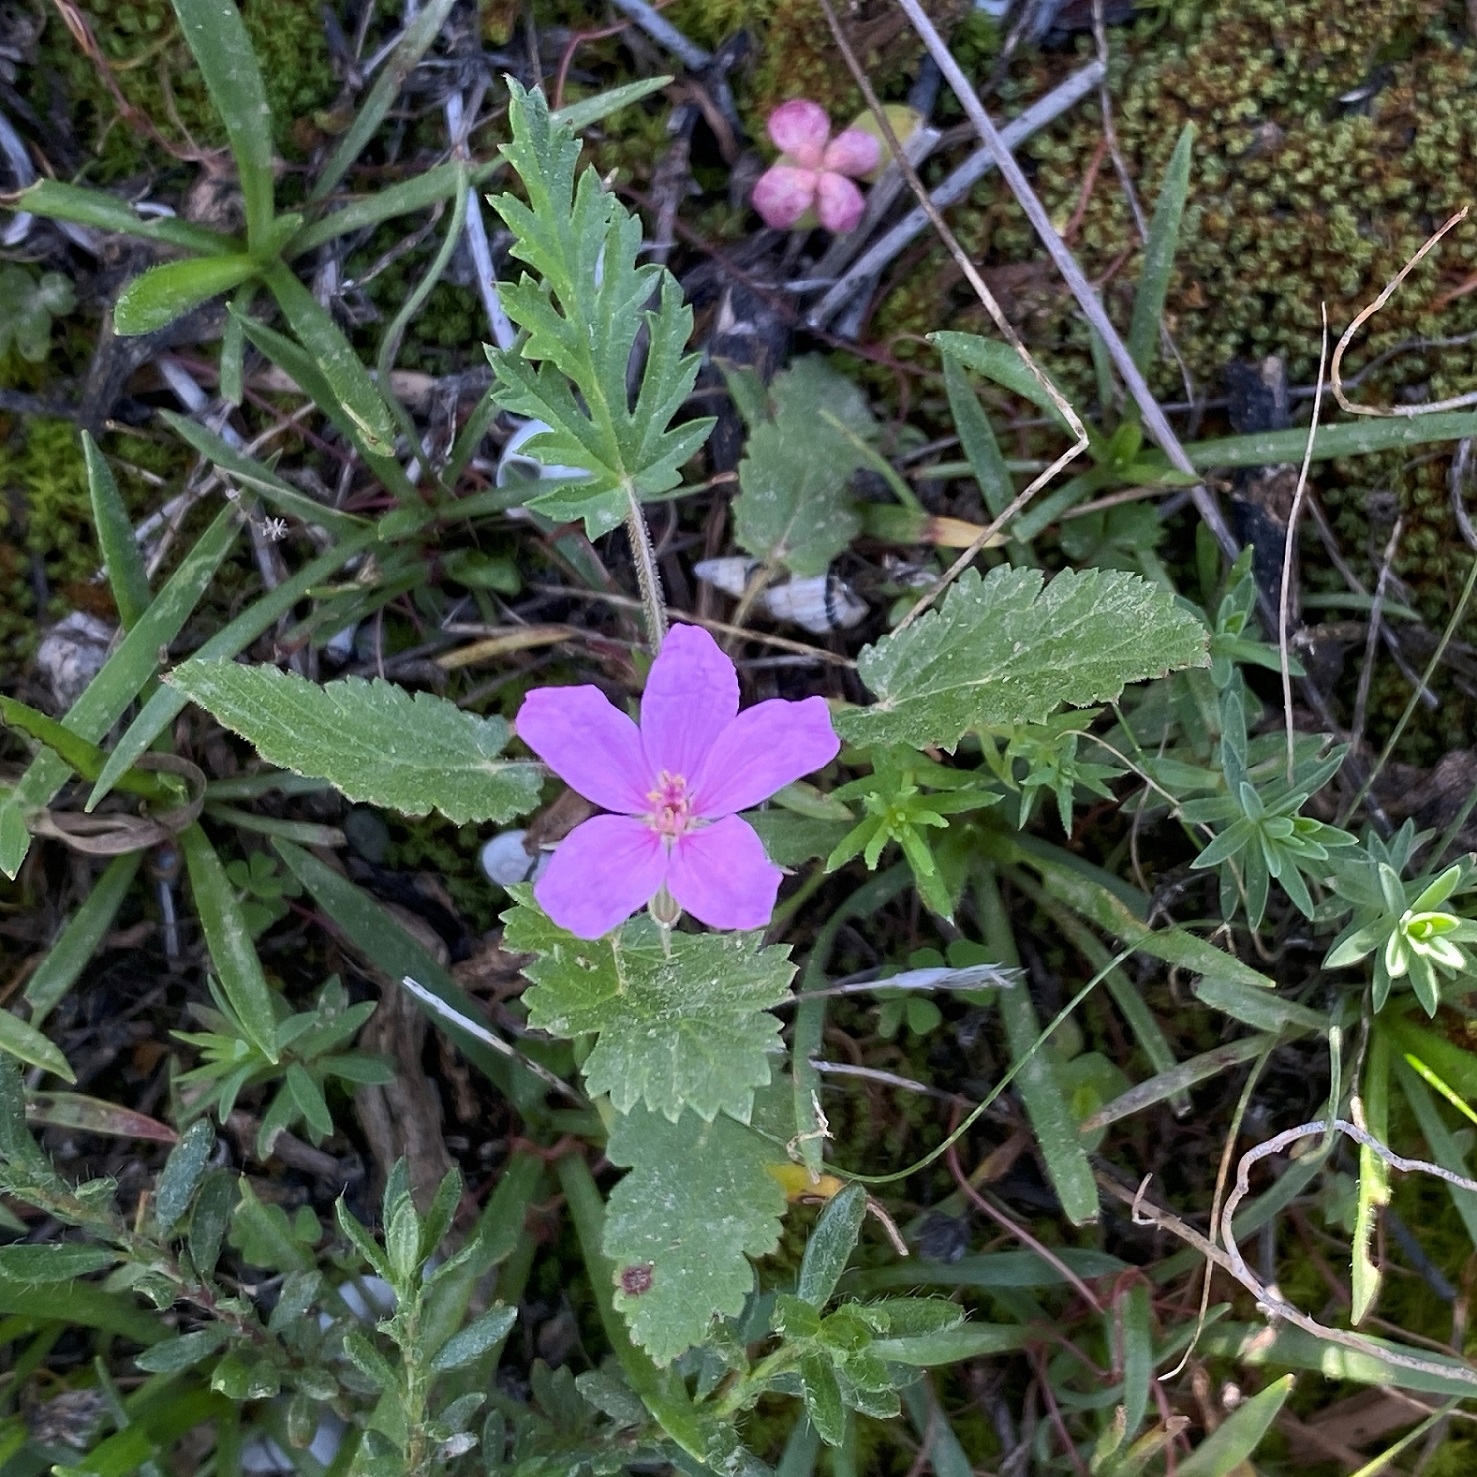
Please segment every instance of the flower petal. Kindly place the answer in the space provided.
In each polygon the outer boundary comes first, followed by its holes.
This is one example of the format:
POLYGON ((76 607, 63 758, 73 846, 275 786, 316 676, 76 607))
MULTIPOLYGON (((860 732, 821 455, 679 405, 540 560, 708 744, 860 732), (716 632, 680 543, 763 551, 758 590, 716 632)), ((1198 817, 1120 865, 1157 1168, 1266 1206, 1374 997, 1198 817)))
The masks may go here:
POLYGON ((667 884, 673 898, 683 910, 710 927, 722 929, 755 929, 765 927, 771 919, 782 872, 768 860, 756 831, 736 816, 726 816, 711 825, 685 833, 676 841, 669 861, 667 884))
POLYGON ((784 164, 776 164, 766 171, 756 183, 751 198, 751 203, 766 225, 774 229, 786 230, 794 226, 814 202, 818 177, 815 171, 784 164))
POLYGON ((735 667, 706 630, 690 624, 672 627, 652 667, 642 701, 641 732, 648 766, 653 776, 663 772, 693 782, 713 744, 733 720, 738 708, 738 685, 735 667))
POLYGON ((646 763, 639 729, 629 717, 615 708, 598 688, 589 685, 536 688, 527 695, 514 723, 517 736, 571 788, 602 808, 628 814, 640 814, 648 808, 647 795, 656 774, 646 763))
POLYGON ((713 818, 750 808, 789 783, 831 762, 840 748, 825 700, 817 696, 798 701, 770 700, 741 712, 712 746, 703 769, 693 784, 693 809, 698 816, 713 818))
POLYGON ((856 185, 841 174, 827 171, 820 174, 817 187, 817 214, 822 227, 838 234, 851 231, 858 223, 864 211, 864 199, 856 185))
POLYGON ((877 168, 881 160, 881 143, 873 134, 854 128, 844 131, 835 137, 824 150, 821 167, 826 170, 857 178, 867 175, 877 168))
POLYGON ((556 848, 548 867, 533 889, 536 900, 554 922, 582 939, 595 939, 610 931, 650 900, 661 885, 668 863, 661 839, 645 823, 627 816, 597 816, 576 827, 556 848))
POLYGON ((768 117, 767 130, 774 144, 795 163, 804 168, 816 168, 819 164, 830 134, 830 123, 827 113, 819 104, 807 99, 793 99, 776 108, 768 117))

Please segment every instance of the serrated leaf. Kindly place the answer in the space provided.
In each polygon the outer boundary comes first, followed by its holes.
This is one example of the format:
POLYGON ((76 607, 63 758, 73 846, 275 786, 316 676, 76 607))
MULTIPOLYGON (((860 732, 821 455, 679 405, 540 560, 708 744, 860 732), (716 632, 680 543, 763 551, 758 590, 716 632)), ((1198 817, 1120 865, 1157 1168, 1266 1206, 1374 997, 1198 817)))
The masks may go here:
POLYGON ((662 1366, 704 1338, 713 1317, 738 1315, 754 1283, 747 1257, 767 1255, 778 1243, 785 1194, 768 1167, 783 1160, 782 1151, 752 1130, 724 1115, 709 1123, 688 1112, 675 1123, 640 1107, 616 1121, 607 1151, 612 1162, 632 1168, 609 1195, 603 1241, 605 1252, 616 1268, 615 1306, 629 1319, 633 1338, 662 1366))
POLYGON ((771 1055, 779 1048, 779 1023, 767 1010, 785 997, 795 970, 784 947, 762 947, 762 933, 672 934, 666 953, 659 930, 649 917, 635 918, 612 936, 588 943, 559 928, 534 907, 520 905, 504 916, 506 948, 540 956, 523 971, 534 984, 524 995, 531 1026, 567 1038, 598 1032, 599 1040, 582 1067, 591 1094, 608 1094, 615 1109, 626 1114, 639 1103, 675 1122, 686 1106, 709 1122, 721 1111, 747 1122, 755 1089, 769 1083, 771 1055))
MULTIPOLYGON (((516 238, 511 253, 538 275, 499 285, 504 308, 526 335, 516 349, 488 351, 496 380, 493 396, 504 409, 542 422, 552 428, 529 443, 530 452, 546 463, 584 469, 591 477, 576 494, 590 536, 613 529, 641 499, 660 495, 680 483, 680 467, 704 443, 713 423, 710 418, 672 427, 671 422, 693 387, 700 359, 685 351, 693 320, 674 278, 663 267, 636 264, 643 234, 641 222, 604 188, 592 168, 575 180, 580 145, 567 125, 551 117, 542 94, 509 81, 512 140, 501 149, 522 179, 528 201, 509 193, 490 199, 516 238), (633 351, 644 329, 648 340, 640 384, 633 403, 626 382, 633 351)), ((576 489, 565 487, 560 496, 567 502, 576 489)))
POLYGON ((457 824, 482 820, 505 821, 537 805, 541 780, 536 764, 499 758, 511 734, 503 720, 467 713, 449 701, 426 693, 412 694, 387 681, 350 678, 321 686, 273 667, 192 660, 170 673, 169 681, 226 726, 250 741, 271 764, 333 782, 348 798, 419 816, 435 808, 457 824))
POLYGON ((798 576, 821 575, 857 534, 861 523, 846 493, 851 476, 864 462, 858 446, 839 429, 844 426, 859 438, 868 435, 875 426, 862 390, 816 355, 800 359, 777 377, 769 389, 774 415, 753 428, 738 471, 741 493, 734 504, 735 536, 742 549, 756 558, 781 564, 798 576))
POLYGON ((955 745, 967 728, 1044 722, 1059 705, 1087 706, 1116 699, 1127 683, 1208 662, 1206 633, 1199 620, 1165 593, 1134 574, 1096 569, 1063 572, 1046 584, 1037 568, 1000 566, 984 578, 967 569, 940 604, 913 624, 865 649, 858 660, 859 675, 878 700, 875 706, 838 713, 835 725, 844 739, 860 744, 955 745))

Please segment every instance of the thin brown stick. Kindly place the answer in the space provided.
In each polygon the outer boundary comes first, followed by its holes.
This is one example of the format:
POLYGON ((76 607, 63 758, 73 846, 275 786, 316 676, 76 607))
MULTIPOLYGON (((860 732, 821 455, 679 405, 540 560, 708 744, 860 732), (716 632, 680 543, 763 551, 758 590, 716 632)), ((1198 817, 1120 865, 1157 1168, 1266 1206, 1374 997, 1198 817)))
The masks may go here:
POLYGON ((999 134, 969 82, 918 0, 898 0, 981 138, 991 150, 1002 175, 1092 327, 1098 332, 1128 391, 1140 409, 1144 426, 1174 467, 1196 479, 1190 490, 1195 508, 1229 558, 1234 559, 1240 550, 1214 499, 1190 461, 1174 431, 1071 251, 1063 244, 1041 202, 999 134))
MULTIPOLYGON (((1233 1261, 1232 1256, 1184 1220, 1147 1200, 1145 1191, 1152 1176, 1146 1176, 1135 1192, 1127 1189, 1103 1171, 1095 1176, 1101 1189, 1131 1208, 1135 1224, 1151 1225, 1175 1235, 1231 1275, 1257 1298, 1259 1308, 1269 1316, 1280 1318, 1313 1335, 1391 1365, 1429 1375, 1477 1386, 1477 1367, 1469 1371, 1461 1365, 1422 1360, 1364 1336, 1319 1323, 1290 1304, 1285 1303, 1262 1284, 1239 1257, 1233 1261)), ((1328 1125, 1320 1122, 1310 1128, 1322 1133, 1328 1125)), ((1295 1138, 1303 1131, 1293 1130, 1295 1138)))
POLYGON ((1341 372, 1342 359, 1354 336, 1366 321, 1382 309, 1410 273, 1434 248, 1448 232, 1467 217, 1471 207, 1463 207, 1440 227, 1405 264, 1374 301, 1358 314, 1339 340, 1333 356, 1331 371, 1331 386, 1336 399, 1346 413, 1375 417, 1402 417, 1409 418, 1477 403, 1477 392, 1421 405, 1386 407, 1361 406, 1350 401, 1344 393, 1341 372))
POLYGON ((1086 1283, 1055 1254, 1025 1228, 989 1202, 974 1186, 963 1172, 958 1159, 957 1142, 950 1145, 946 1155, 946 1163, 960 1190, 973 1205, 997 1224, 1013 1239, 1019 1242, 1037 1255, 1061 1276, 1098 1315, 1104 1312, 1102 1303, 1086 1283))
POLYGON ((1286 727, 1286 771, 1289 785, 1294 781, 1295 739, 1288 643, 1288 629, 1291 593, 1292 569, 1298 522, 1305 493, 1322 403, 1322 390, 1327 362, 1328 338, 1326 302, 1322 307, 1322 330, 1317 385, 1304 455, 1295 490, 1285 535, 1279 599, 1278 648, 1286 727))
MULTIPOLYGON (((865 98, 892 155, 914 195, 965 278, 1008 343, 1015 350, 1066 421, 1075 439, 1074 444, 1034 480, 1011 504, 999 518, 959 556, 939 580, 916 603, 895 629, 900 632, 918 618, 975 558, 994 532, 1028 503, 1032 497, 1089 446, 1087 434, 1079 416, 1032 357, 974 265, 939 212, 900 143, 883 106, 854 53, 829 0, 819 0, 841 54, 865 98)), ((1003 145, 994 152, 998 166, 1009 153, 1003 145)))
POLYGON ((1372 680, 1372 672, 1382 628, 1386 588, 1390 577, 1391 568, 1403 529, 1403 519, 1397 518, 1383 554, 1368 619, 1363 661, 1358 682, 1349 739, 1352 751, 1357 751, 1363 735, 1372 680))

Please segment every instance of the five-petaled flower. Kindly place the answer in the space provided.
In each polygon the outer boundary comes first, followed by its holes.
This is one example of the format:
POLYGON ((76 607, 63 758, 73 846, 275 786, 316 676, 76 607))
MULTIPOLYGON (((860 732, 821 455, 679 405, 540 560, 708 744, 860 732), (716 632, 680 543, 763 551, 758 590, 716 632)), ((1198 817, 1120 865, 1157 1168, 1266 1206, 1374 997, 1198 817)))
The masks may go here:
POLYGON ((823 698, 766 701, 739 713, 736 668, 705 630, 684 624, 672 629, 651 668, 641 706, 640 728, 590 685, 541 688, 529 693, 516 718, 517 735, 570 787, 610 813, 582 822, 560 843, 535 889, 536 899, 553 921, 583 939, 598 938, 655 898, 664 917, 672 904, 715 929, 753 929, 769 923, 781 878, 753 828, 736 814, 833 759, 840 748, 823 698))
POLYGON ((812 209, 823 228, 840 234, 854 229, 863 213, 864 200, 854 181, 876 169, 882 154, 877 137, 852 127, 832 138, 829 118, 821 105, 806 99, 791 99, 772 112, 766 125, 771 138, 781 152, 780 159, 758 179, 751 201, 768 226, 784 230, 794 226, 812 209))

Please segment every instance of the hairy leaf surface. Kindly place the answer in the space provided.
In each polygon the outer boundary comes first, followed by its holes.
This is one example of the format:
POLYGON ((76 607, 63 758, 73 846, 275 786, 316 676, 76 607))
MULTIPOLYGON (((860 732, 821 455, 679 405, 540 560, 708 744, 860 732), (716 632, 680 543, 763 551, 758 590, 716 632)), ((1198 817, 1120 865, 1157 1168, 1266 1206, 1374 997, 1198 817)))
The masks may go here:
POLYGON ((752 1130, 722 1114, 709 1123, 688 1112, 675 1123, 639 1107, 617 1120, 607 1151, 612 1162, 632 1167, 609 1197, 603 1248, 616 1267, 615 1305, 629 1319, 633 1337, 659 1365, 668 1363, 705 1337, 713 1317, 739 1314, 754 1280, 747 1257, 766 1255, 777 1246, 786 1197, 768 1166, 784 1159, 781 1151, 752 1130))
POLYGON ((775 415, 753 427, 738 473, 742 493, 734 503, 735 535, 741 547, 756 558, 781 564, 799 576, 820 576, 856 535, 861 524, 846 493, 849 481, 864 459, 842 428, 864 438, 875 428, 862 390, 815 355, 798 360, 769 387, 775 415))
POLYGON ((352 800, 376 804, 414 816, 436 809, 456 823, 485 820, 502 821, 532 809, 538 802, 541 772, 536 764, 499 758, 510 736, 506 722, 464 712, 449 701, 424 693, 411 693, 383 680, 346 679, 321 686, 273 667, 195 660, 182 664, 168 680, 230 729, 248 739, 268 762, 298 773, 328 779, 352 800))
POLYGON ((972 727, 1043 722, 1061 703, 1085 706, 1115 699, 1129 682, 1208 662, 1206 632, 1200 622, 1165 593, 1134 574, 1094 569, 1059 574, 1046 585, 1039 569, 999 567, 984 578, 967 570, 936 607, 911 626, 864 649, 857 664, 860 677, 879 700, 873 707, 839 713, 835 723, 843 738, 856 743, 955 746, 964 731, 972 727))
POLYGON ((721 1111, 747 1122, 755 1089, 769 1084, 771 1055, 779 1050, 779 1022, 767 1011, 784 997, 795 971, 785 947, 761 947, 762 933, 672 934, 669 954, 664 953, 658 927, 645 915, 629 922, 617 933, 589 943, 561 929, 535 908, 521 904, 505 916, 507 948, 540 956, 523 971, 534 984, 524 995, 533 1027, 567 1038, 598 1032, 598 1041, 583 1067, 591 1094, 609 1094, 613 1107, 625 1114, 641 1104, 675 1122, 686 1106, 708 1121, 721 1111))

